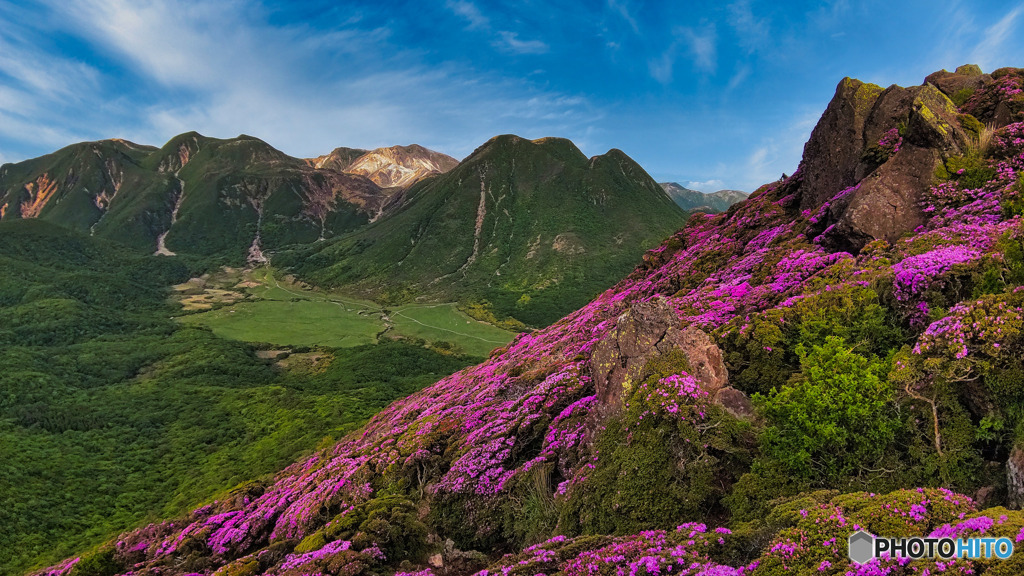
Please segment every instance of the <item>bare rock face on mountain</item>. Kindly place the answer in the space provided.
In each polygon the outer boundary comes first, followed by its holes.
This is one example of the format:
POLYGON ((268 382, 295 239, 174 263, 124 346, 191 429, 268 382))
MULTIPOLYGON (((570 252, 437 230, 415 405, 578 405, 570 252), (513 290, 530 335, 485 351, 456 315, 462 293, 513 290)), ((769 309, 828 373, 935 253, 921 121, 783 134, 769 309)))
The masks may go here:
POLYGON ((360 157, 368 153, 368 150, 344 147, 340 147, 334 149, 328 154, 313 158, 305 159, 306 164, 317 169, 328 169, 343 172, 354 161, 360 157))
POLYGON ((349 173, 363 175, 384 188, 395 187, 406 188, 428 176, 447 172, 457 165, 458 161, 447 155, 427 149, 418 145, 410 145, 375 149, 360 156, 351 162, 343 171, 349 173))
MULTIPOLYGON (((677 350, 684 354, 690 367, 690 372, 700 383, 711 398, 716 398, 719 392, 727 388, 728 374, 721 351, 705 332, 693 327, 681 328, 677 313, 663 298, 636 304, 618 318, 615 329, 596 345, 590 361, 596 389, 601 420, 620 412, 631 389, 644 378, 643 370, 650 360, 677 350)), ((726 395, 730 400, 740 404, 736 398, 726 395)))
POLYGON ((814 208, 820 205, 834 194, 856 183, 857 169, 862 151, 865 147, 864 126, 867 118, 882 89, 876 85, 845 77, 838 85, 834 96, 812 133, 805 147, 799 170, 803 178, 801 204, 802 208, 814 208))
POLYGON ((873 239, 893 240, 922 224, 924 217, 920 205, 921 196, 932 183, 934 170, 943 159, 964 152, 970 138, 962 126, 957 108, 943 92, 931 84, 906 88, 894 86, 885 89, 847 78, 840 82, 835 95, 806 145, 801 166, 800 204, 802 209, 819 211, 816 240, 831 249, 855 252, 873 239))

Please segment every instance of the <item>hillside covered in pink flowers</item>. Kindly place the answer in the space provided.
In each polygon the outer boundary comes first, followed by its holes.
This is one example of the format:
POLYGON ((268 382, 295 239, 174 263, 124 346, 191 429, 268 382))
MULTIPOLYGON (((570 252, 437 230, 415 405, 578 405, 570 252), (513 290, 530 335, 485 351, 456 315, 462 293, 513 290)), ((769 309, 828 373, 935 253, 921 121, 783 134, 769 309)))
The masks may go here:
POLYGON ((246 576, 540 574, 623 576, 1021 574, 1024 560, 889 561, 850 565, 845 538, 858 528, 886 535, 1024 536, 1024 386, 1024 69, 1004 68, 985 75, 976 66, 931 75, 922 86, 884 88, 845 78, 814 131, 797 172, 760 188, 749 199, 716 216, 699 215, 650 253, 631 275, 590 303, 546 329, 523 335, 479 365, 463 370, 387 408, 339 444, 280 472, 272 481, 249 483, 184 517, 147 525, 87 554, 41 572, 47 576, 246 576))

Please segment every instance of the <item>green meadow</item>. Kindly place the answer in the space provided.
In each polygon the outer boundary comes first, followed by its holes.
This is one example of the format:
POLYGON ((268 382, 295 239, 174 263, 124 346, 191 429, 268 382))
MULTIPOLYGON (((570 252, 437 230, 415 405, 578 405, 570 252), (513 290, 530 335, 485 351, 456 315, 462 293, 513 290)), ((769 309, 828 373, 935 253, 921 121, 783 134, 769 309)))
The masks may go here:
POLYGON ((285 346, 307 346, 350 347, 375 343, 380 336, 421 339, 429 343, 449 343, 464 353, 476 356, 486 356, 495 348, 507 344, 515 334, 474 319, 459 310, 455 304, 413 304, 392 308, 383 308, 375 303, 311 289, 278 278, 271 268, 263 268, 247 274, 248 286, 243 288, 252 298, 204 312, 182 316, 179 320, 185 324, 206 326, 220 336, 237 340, 285 346))

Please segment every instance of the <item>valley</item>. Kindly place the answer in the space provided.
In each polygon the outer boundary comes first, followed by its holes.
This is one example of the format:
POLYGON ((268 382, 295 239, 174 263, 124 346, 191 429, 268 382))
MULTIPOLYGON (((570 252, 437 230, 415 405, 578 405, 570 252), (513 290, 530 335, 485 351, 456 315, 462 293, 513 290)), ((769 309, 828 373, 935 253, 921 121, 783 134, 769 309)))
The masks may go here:
POLYGON ((509 343, 515 334, 474 319, 459 310, 456 304, 411 304, 384 308, 373 302, 354 299, 316 289, 281 276, 279 271, 265 267, 241 271, 230 269, 208 276, 200 295, 187 293, 197 291, 195 281, 179 285, 176 298, 190 314, 178 318, 184 325, 205 326, 222 337, 249 342, 298 347, 320 346, 336 348, 375 344, 382 337, 397 339, 420 339, 432 347, 485 358, 493 349, 509 343), (216 309, 201 311, 207 307, 216 309))

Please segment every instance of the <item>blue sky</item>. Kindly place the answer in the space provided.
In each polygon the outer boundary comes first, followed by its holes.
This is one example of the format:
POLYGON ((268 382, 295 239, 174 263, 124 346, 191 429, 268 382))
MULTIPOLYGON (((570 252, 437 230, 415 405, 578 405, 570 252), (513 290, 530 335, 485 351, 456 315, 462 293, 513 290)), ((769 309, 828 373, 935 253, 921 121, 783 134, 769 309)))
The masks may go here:
POLYGON ((671 180, 701 189, 736 188, 749 190, 796 168, 804 141, 844 75, 881 84, 917 85, 931 71, 976 62, 987 71, 1006 65, 1024 66, 1024 2, 865 1, 795 2, 740 0, 733 2, 645 2, 630 0, 312 2, 92 0, 0 1, 0 163, 24 160, 78 141, 117 137, 158 146, 181 131, 196 130, 211 136, 255 135, 293 156, 316 156, 339 146, 364 147, 416 143, 462 158, 493 135, 510 132, 527 137, 570 137, 589 156, 620 147, 660 181, 671 180))

